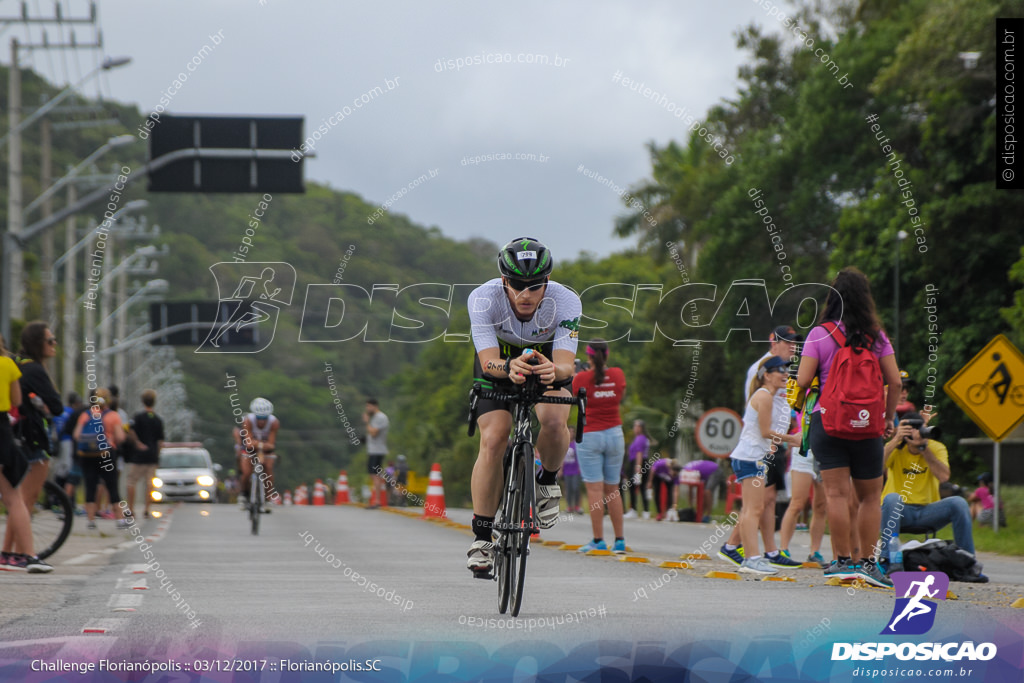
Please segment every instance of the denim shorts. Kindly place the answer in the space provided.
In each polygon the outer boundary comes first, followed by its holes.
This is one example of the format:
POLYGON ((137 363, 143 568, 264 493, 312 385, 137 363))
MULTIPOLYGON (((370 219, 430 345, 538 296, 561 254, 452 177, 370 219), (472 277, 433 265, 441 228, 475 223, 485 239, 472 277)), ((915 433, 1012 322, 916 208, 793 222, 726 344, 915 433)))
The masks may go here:
POLYGON ((585 483, 592 483, 619 484, 622 466, 625 443, 621 425, 604 430, 584 433, 582 442, 577 445, 577 456, 582 478, 585 483))
POLYGON ((50 455, 43 449, 37 449, 25 448, 24 452, 30 465, 39 462, 48 462, 50 459, 50 455))
POLYGON ((740 460, 733 458, 730 462, 737 481, 741 481, 748 478, 757 476, 763 479, 765 475, 765 465, 763 460, 753 461, 740 460))

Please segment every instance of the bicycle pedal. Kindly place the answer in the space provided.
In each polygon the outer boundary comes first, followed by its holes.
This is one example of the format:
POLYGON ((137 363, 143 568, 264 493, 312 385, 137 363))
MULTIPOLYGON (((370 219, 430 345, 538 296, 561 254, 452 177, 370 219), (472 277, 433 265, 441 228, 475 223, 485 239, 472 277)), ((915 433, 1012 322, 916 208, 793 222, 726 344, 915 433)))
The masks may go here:
POLYGON ((473 576, 477 579, 490 580, 494 578, 491 572, 487 571, 473 571, 473 576))

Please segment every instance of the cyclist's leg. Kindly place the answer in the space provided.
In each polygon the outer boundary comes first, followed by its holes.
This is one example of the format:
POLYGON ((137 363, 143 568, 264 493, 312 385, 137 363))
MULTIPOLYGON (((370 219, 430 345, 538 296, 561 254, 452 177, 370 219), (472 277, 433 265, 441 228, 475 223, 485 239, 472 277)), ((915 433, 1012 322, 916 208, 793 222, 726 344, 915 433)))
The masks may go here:
POLYGON ((507 443, 512 421, 511 413, 503 410, 496 410, 479 416, 477 421, 480 434, 480 447, 477 459, 472 472, 471 486, 474 514, 483 517, 493 517, 500 503, 503 482, 502 459, 507 443))
POLYGON ((495 409, 478 416, 477 423, 480 434, 480 448, 471 479, 471 487, 474 514, 472 522, 473 533, 475 538, 468 552, 467 567, 478 576, 484 576, 490 573, 493 565, 494 547, 492 541, 493 522, 501 500, 503 480, 502 460, 511 427, 512 416, 507 410, 495 409))
POLYGON ((269 504, 272 494, 276 490, 274 486, 274 470, 278 457, 276 454, 264 455, 263 464, 264 469, 268 476, 264 483, 265 497, 269 504))
POLYGON ((241 484, 240 489, 240 495, 248 498, 250 494, 249 489, 249 482, 253 467, 250 457, 245 451, 241 451, 239 459, 239 466, 241 474, 240 480, 241 484))
MULTIPOLYGON (((566 425, 570 414, 571 406, 567 405, 547 404, 538 404, 535 410, 540 425, 535 448, 539 452, 544 470, 551 472, 557 472, 562 464, 568 448, 570 436, 566 425)), ((546 393, 551 396, 570 396, 569 392, 563 389, 546 393)))

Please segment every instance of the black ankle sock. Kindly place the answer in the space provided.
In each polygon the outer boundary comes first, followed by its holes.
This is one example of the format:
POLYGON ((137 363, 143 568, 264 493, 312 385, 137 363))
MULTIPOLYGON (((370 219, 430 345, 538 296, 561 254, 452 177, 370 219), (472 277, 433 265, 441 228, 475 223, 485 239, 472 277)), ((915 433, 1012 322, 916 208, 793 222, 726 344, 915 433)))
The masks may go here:
POLYGON ((615 540, 616 542, 620 541, 624 541, 624 537, 616 537, 615 540))
POLYGON ((558 470, 552 471, 545 470, 542 465, 541 471, 537 476, 537 483, 544 485, 552 485, 557 483, 557 478, 558 470))
POLYGON ((844 561, 849 562, 852 558, 848 556, 838 556, 837 559, 840 563, 844 561))
POLYGON ((472 527, 476 540, 491 542, 492 538, 491 532, 494 520, 494 517, 486 517, 473 514, 472 527))

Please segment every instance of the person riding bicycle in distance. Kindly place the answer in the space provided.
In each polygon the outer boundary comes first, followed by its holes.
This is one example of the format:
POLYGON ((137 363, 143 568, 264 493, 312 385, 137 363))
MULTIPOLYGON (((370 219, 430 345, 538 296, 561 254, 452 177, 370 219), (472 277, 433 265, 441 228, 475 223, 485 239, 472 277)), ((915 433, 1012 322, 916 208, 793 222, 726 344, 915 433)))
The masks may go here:
MULTIPOLYGON (((245 417, 239 433, 242 447, 239 460, 241 475, 241 496, 248 496, 250 488, 249 481, 255 465, 259 462, 259 455, 262 454, 263 468, 268 475, 264 483, 266 495, 266 499, 270 499, 270 492, 274 491, 273 471, 276 460, 275 443, 280 422, 273 414, 273 404, 265 398, 257 397, 249 405, 250 412, 245 417)), ((265 512, 269 512, 268 505, 265 512)))
MULTIPOLYGON (((467 300, 476 354, 473 376, 489 382, 498 389, 522 384, 534 374, 547 395, 568 396, 574 373, 581 305, 579 297, 570 289, 549 279, 553 264, 550 250, 536 239, 524 237, 508 242, 497 255, 500 276, 474 289, 467 300)), ((491 572, 494 553, 492 527, 500 502, 503 480, 502 460, 512 425, 511 405, 507 402, 480 400, 477 404, 477 423, 480 433, 480 446, 471 481, 474 517, 472 524, 475 539, 468 552, 467 567, 477 575, 491 572)), ((566 425, 570 411, 570 405, 541 404, 536 406, 536 415, 540 425, 536 446, 543 466, 537 476, 537 523, 542 528, 551 528, 557 522, 561 493, 556 477, 568 448, 570 436, 566 425)))

